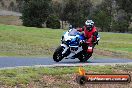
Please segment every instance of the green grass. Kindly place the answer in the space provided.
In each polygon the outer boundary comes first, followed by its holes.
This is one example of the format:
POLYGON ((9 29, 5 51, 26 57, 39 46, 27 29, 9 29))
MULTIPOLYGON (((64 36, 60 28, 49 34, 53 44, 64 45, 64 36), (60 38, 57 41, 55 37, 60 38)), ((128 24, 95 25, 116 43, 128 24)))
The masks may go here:
MULTIPOLYGON (((29 27, 19 26, 6 25, 0 24, 0 55, 3 56, 39 56, 52 55, 57 46, 61 43, 60 42, 61 37, 66 30, 56 29, 40 28, 29 27)), ((121 57, 123 56, 127 58, 132 58, 131 53, 132 55, 132 34, 113 33, 112 33, 100 32, 101 39, 98 46, 96 46, 97 49, 107 51, 112 52, 116 54, 120 54, 118 56, 122 55, 121 56, 121 57)))
POLYGON ((4 25, 0 25, 0 42, 1 40, 0 45, 0 55, 16 56, 17 55, 23 56, 28 55, 50 55, 52 54, 54 49, 59 45, 61 36, 63 34, 63 30, 53 30, 46 28, 38 28, 28 27, 18 26, 4 25))
POLYGON ((106 49, 117 50, 121 51, 132 52, 132 34, 128 34, 114 33, 100 33, 101 37, 101 41, 99 47, 100 48, 104 47, 106 49))
POLYGON ((95 47, 98 49, 102 49, 103 50, 110 51, 116 54, 116 53, 120 55, 125 57, 132 58, 131 53, 132 55, 132 34, 128 34, 118 33, 108 33, 104 32, 99 34, 101 35, 101 39, 99 44, 100 45, 95 47))
MULTIPOLYGON (((32 81, 39 81, 40 78, 44 75, 60 76, 64 74, 68 74, 77 73, 78 75, 78 67, 62 67, 46 68, 41 67, 39 68, 20 68, 12 69, 4 70, 0 70, 0 83, 5 85, 14 86, 18 84, 23 84, 25 85, 32 81)), ((83 68, 87 71, 92 71, 98 73, 112 73, 113 71, 112 72, 112 67, 110 66, 86 66, 83 68)))
MULTIPOLYGON (((45 75, 50 76, 50 75, 55 76, 61 78, 62 75, 69 74, 75 74, 73 73, 77 74, 79 73, 78 71, 79 67, 55 67, 51 68, 45 67, 46 68, 42 67, 33 67, 31 68, 20 68, 10 69, 0 70, 0 84, 4 85, 13 86, 20 84, 24 84, 25 85, 31 82, 39 82, 41 78, 45 75)), ((132 70, 129 69, 132 67, 131 65, 123 65, 111 66, 107 65, 109 66, 86 66, 82 67, 86 70, 87 73, 91 72, 97 74, 97 73, 104 74, 110 74, 115 73, 115 71, 119 70, 132 71, 132 70)), ((66 77, 65 79, 67 79, 66 77)))

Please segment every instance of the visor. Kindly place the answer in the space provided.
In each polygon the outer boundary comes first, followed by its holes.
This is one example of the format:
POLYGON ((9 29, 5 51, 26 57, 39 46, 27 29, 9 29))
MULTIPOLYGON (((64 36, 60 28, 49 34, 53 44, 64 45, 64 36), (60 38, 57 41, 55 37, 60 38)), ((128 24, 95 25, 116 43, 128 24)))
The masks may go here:
POLYGON ((88 31, 91 31, 92 27, 91 25, 87 25, 86 28, 88 31))

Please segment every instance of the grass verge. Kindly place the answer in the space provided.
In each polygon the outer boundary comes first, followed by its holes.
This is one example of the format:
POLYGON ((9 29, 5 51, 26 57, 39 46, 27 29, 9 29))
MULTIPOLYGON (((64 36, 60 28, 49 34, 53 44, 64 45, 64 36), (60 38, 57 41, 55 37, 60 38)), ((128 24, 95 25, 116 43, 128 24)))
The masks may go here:
MULTIPOLYGON (((60 85, 63 86, 63 81, 69 82, 70 80, 72 83, 75 77, 78 73, 78 67, 56 67, 52 68, 44 67, 33 67, 31 68, 20 68, 4 70, 0 70, 0 86, 5 86, 13 88, 16 87, 21 86, 22 88, 24 87, 26 88, 30 86, 30 85, 35 86, 38 88, 39 86, 44 87, 47 85, 47 87, 51 87, 60 85)), ((129 73, 131 74, 132 72, 131 67, 132 69, 132 65, 120 65, 112 66, 108 65, 110 66, 84 66, 83 68, 89 73, 97 73, 106 74, 110 74, 112 73, 117 74, 121 73, 121 74, 125 73, 129 73)), ((66 86, 71 86, 75 84, 69 85, 68 83, 64 85, 66 86)), ((58 87, 61 88, 63 87, 58 87)), ((65 87, 67 88, 69 87, 65 87)), ((97 86, 96 88, 98 88, 97 86)))
POLYGON ((124 33, 125 34, 121 33, 110 33, 102 32, 104 33, 100 33, 101 37, 100 44, 99 42, 99 46, 96 46, 97 50, 96 52, 97 54, 101 54, 107 56, 119 57, 124 58, 128 58, 132 59, 132 55, 131 57, 132 51, 132 40, 131 42, 132 38, 132 34, 128 34, 124 33), (99 52, 101 53, 98 53, 99 52))
MULTIPOLYGON (((60 43, 60 41, 61 37, 66 30, 62 30, 58 29, 55 30, 46 28, 38 28, 30 27, 18 26, 6 25, 0 24, 0 55, 3 56, 42 56, 53 55, 53 53, 56 48, 60 43)), ((95 51, 94 55, 97 56, 112 56, 124 58, 132 58, 131 53, 132 55, 132 35, 130 34, 116 33, 112 33, 100 32, 101 40, 99 41, 99 45, 94 48, 96 48, 95 51)))
POLYGON ((0 25, 0 50, 1 48, 0 53, 0 55, 3 56, 36 56, 51 55, 56 47, 59 45, 61 36, 63 34, 63 30, 54 30, 46 28, 38 28, 28 27, 18 26, 4 25, 0 25))

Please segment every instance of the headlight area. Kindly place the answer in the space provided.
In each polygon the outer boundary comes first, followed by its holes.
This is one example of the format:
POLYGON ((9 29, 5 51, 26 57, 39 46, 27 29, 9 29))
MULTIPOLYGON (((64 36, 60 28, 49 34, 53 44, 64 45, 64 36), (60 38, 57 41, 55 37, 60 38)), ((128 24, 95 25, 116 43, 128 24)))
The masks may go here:
POLYGON ((65 45, 69 46, 71 42, 70 40, 64 41, 62 39, 62 44, 67 44, 65 45))

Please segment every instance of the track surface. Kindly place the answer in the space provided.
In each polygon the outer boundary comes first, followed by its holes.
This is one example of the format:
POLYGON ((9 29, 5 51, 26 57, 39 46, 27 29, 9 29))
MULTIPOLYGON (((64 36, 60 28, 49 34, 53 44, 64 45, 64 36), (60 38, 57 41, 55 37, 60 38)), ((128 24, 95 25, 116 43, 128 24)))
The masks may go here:
POLYGON ((0 66, 1 70, 3 68, 8 68, 26 66, 48 66, 48 67, 52 66, 50 67, 54 66, 52 67, 57 66, 73 66, 88 65, 108 65, 123 64, 132 64, 132 59, 125 59, 117 58, 119 59, 113 58, 96 58, 94 59, 90 58, 87 63, 80 63, 78 59, 63 59, 61 62, 57 63, 53 61, 52 57, 0 57, 0 66))

